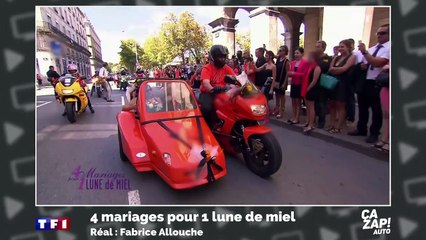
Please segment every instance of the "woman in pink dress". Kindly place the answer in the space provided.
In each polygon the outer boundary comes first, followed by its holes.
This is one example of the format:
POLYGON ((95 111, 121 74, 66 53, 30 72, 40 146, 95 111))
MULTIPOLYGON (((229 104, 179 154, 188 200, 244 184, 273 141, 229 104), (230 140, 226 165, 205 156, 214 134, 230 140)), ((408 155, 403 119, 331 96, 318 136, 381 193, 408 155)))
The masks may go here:
POLYGON ((292 107, 293 113, 292 118, 286 121, 291 124, 296 124, 300 123, 300 112, 302 100, 302 85, 304 80, 306 74, 309 68, 309 63, 303 59, 304 49, 300 47, 295 50, 294 54, 295 56, 295 60, 291 64, 290 70, 287 74, 288 79, 291 86, 290 92, 290 96, 292 100, 292 107))

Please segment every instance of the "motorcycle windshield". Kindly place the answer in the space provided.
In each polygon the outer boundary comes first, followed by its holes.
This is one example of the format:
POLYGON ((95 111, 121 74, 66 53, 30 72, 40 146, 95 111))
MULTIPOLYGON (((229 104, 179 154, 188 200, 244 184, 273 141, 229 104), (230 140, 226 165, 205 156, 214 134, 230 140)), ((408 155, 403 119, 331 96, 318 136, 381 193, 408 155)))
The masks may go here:
POLYGON ((59 81, 65 86, 67 86, 67 87, 72 85, 75 82, 76 78, 71 75, 68 75, 67 73, 67 75, 60 77, 59 81))
POLYGON ((259 94, 260 92, 260 91, 254 84, 249 81, 248 81, 242 86, 241 90, 240 95, 242 98, 250 98, 259 94))
POLYGON ((182 82, 167 82, 161 81, 157 82, 153 81, 149 81, 145 86, 145 99, 146 109, 148 113, 166 112, 170 113, 171 112, 193 110, 197 108, 196 102, 187 86, 182 82))

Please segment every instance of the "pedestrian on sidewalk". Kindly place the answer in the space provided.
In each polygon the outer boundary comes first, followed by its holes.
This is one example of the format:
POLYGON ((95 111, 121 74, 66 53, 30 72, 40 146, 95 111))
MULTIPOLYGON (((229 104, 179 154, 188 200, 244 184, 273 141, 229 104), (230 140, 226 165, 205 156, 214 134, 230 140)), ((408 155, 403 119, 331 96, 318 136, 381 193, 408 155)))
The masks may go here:
POLYGON ((302 99, 301 93, 302 87, 302 82, 306 73, 308 69, 309 65, 306 60, 303 59, 304 50, 301 46, 294 51, 295 59, 291 64, 290 70, 287 75, 288 76, 288 80, 291 85, 290 96, 292 100, 292 110, 293 112, 292 117, 286 122, 292 124, 296 124, 300 123, 300 114, 302 99))
MULTIPOLYGON (((269 105, 270 100, 274 99, 273 98, 273 88, 275 85, 276 81, 277 71, 276 66, 274 62, 275 54, 271 51, 267 51, 265 55, 266 63, 259 68, 256 67, 256 72, 264 72, 265 76, 266 76, 266 80, 261 90, 263 92, 267 99, 268 105, 268 109, 271 109, 269 105)), ((272 113, 272 111, 269 112, 272 113)))
POLYGON ((359 119, 356 130, 348 133, 349 135, 356 136, 367 136, 367 126, 369 118, 369 110, 371 107, 372 113, 372 123, 369 130, 369 136, 366 140, 366 142, 371 143, 377 142, 383 122, 380 98, 380 89, 376 83, 376 77, 381 73, 382 69, 389 62, 390 50, 389 33, 390 27, 388 23, 379 27, 376 34, 377 36, 377 44, 371 48, 367 50, 364 43, 359 43, 358 48, 364 57, 361 67, 367 70, 367 74, 358 97, 359 119))
POLYGON ((386 152, 389 152, 390 147, 389 144, 389 101, 390 103, 389 88, 390 84, 389 83, 390 79, 389 78, 389 64, 388 64, 384 66, 382 71, 379 75, 377 79, 377 80, 381 82, 379 84, 381 88, 380 92, 380 96, 383 115, 383 133, 379 142, 374 145, 377 148, 386 152))
MULTIPOLYGON (((262 67, 267 62, 264 55, 265 54, 265 50, 262 46, 261 48, 257 48, 255 51, 255 54, 256 58, 255 67, 258 68, 262 67)), ((258 89, 262 89, 266 81, 267 77, 263 71, 256 71, 255 78, 255 84, 258 89)))
MULTIPOLYGON (((319 86, 318 89, 318 97, 315 102, 315 112, 318 117, 317 127, 321 129, 324 128, 325 124, 326 117, 327 111, 327 104, 330 94, 328 90, 321 86, 319 86)), ((316 52, 318 55, 318 65, 321 69, 321 73, 326 73, 330 70, 329 69, 332 59, 332 57, 325 54, 325 52, 327 45, 325 41, 320 40, 316 42, 315 47, 316 52)))
POLYGON ((339 57, 339 46, 334 46, 333 49, 333 58, 332 56, 333 59, 337 57, 338 55, 339 57))
POLYGON ((99 76, 103 81, 102 85, 107 92, 107 96, 106 98, 107 102, 114 102, 111 97, 112 93, 112 89, 108 81, 108 73, 107 66, 108 68, 108 63, 104 62, 103 65, 103 66, 99 71, 99 76))
POLYGON ((255 84, 256 70, 253 59, 248 53, 244 55, 244 59, 245 63, 244 62, 243 69, 244 71, 247 76, 248 80, 252 83, 255 84))
POLYGON ((346 122, 346 100, 350 92, 350 88, 352 84, 352 76, 356 61, 356 56, 352 54, 351 44, 349 40, 342 40, 339 44, 339 50, 340 54, 338 57, 334 58, 329 69, 329 73, 335 77, 339 80, 332 92, 331 101, 330 123, 330 127, 328 130, 329 133, 340 133, 346 122))
POLYGON ((303 131, 305 133, 309 132, 314 129, 315 116, 315 103, 319 96, 319 80, 321 73, 321 69, 318 64, 319 58, 318 53, 314 52, 310 52, 307 59, 309 66, 304 82, 308 84, 306 91, 307 92, 303 91, 301 95, 305 97, 305 99, 307 110, 307 121, 304 127, 305 127, 303 131))
POLYGON ((356 65, 352 75, 351 82, 349 89, 349 93, 347 96, 346 100, 347 124, 349 126, 353 126, 353 124, 355 120, 356 109, 355 108, 355 83, 354 85, 355 77, 355 72, 357 68, 357 64, 361 62, 362 60, 362 55, 359 51, 355 50, 355 43, 354 39, 351 38, 347 40, 350 41, 351 45, 351 52, 356 58, 355 65, 356 65))
POLYGON ((281 46, 278 52, 278 58, 276 63, 277 73, 277 79, 274 88, 276 99, 276 107, 273 112, 273 115, 275 115, 278 120, 284 116, 285 108, 285 102, 286 98, 285 94, 288 85, 287 74, 290 70, 290 62, 287 57, 289 51, 288 47, 285 45, 281 46))

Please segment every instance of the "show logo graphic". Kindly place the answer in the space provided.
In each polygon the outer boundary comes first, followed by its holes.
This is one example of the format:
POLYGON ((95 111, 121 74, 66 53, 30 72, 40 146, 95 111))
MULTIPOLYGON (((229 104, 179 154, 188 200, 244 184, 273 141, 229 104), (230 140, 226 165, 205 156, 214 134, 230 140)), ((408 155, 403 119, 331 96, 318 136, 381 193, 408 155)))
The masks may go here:
POLYGON ((367 230, 372 230, 374 229, 373 235, 389 235, 391 232, 390 223, 391 225, 391 218, 379 218, 376 209, 370 210, 366 209, 362 211, 361 216, 363 220, 364 224, 362 229, 367 230))
POLYGON ((79 182, 79 189, 82 190, 131 190, 130 185, 130 180, 121 173, 108 171, 104 172, 101 171, 96 168, 91 168, 86 171, 82 170, 81 164, 72 171, 71 175, 68 179, 68 182, 72 181, 73 182, 79 182))

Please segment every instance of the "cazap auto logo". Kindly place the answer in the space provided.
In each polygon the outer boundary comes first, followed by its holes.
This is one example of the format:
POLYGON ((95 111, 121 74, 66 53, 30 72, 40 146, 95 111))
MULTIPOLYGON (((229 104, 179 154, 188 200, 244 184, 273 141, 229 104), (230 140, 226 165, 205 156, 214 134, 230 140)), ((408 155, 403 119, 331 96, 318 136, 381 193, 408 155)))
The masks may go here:
POLYGON ((96 168, 91 168, 85 172, 79 164, 72 172, 69 178, 68 177, 68 182, 72 181, 73 182, 79 182, 79 189, 82 190, 130 190, 130 180, 124 176, 124 174, 116 172, 107 171, 105 172, 101 171, 96 168))
POLYGON ((372 230, 374 229, 373 235, 389 235, 391 232, 390 223, 391 225, 391 218, 379 218, 376 209, 372 209, 371 211, 367 209, 365 209, 364 211, 363 209, 361 216, 363 220, 364 224, 362 229, 367 230, 372 230))

